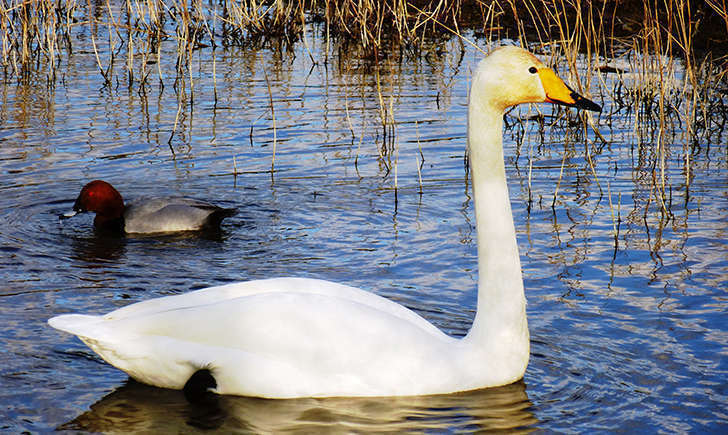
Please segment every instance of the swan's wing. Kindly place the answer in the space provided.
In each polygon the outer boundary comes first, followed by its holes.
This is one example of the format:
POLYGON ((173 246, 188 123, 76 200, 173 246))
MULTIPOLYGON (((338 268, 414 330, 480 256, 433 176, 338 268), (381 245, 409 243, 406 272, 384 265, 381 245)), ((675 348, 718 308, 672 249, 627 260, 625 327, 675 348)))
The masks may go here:
POLYGON ((140 316, 170 310, 214 304, 218 302, 252 295, 268 293, 282 293, 324 295, 346 300, 366 305, 378 310, 384 311, 417 325, 433 334, 442 334, 440 330, 416 313, 397 303, 373 293, 353 287, 323 280, 307 278, 292 278, 284 277, 233 283, 207 288, 182 294, 157 298, 133 304, 116 310, 107 314, 103 317, 108 320, 140 316))
POLYGON ((438 366, 454 341, 416 314, 395 303, 366 292, 330 283, 318 292, 271 290, 271 284, 297 284, 304 286, 322 283, 316 280, 283 280, 264 280, 267 291, 255 291, 244 285, 223 286, 133 305, 103 317, 62 316, 50 320, 51 325, 76 334, 107 361, 141 381, 162 387, 181 388, 195 370, 208 367, 218 381, 218 392, 274 397, 314 396, 381 393, 399 394, 403 391, 416 391, 417 386, 440 381, 439 376, 423 380, 423 367, 427 365, 427 373, 451 373, 446 366, 438 366), (72 328, 63 328, 73 322, 88 325, 72 328))
MULTIPOLYGON (((186 330, 183 338, 176 334, 175 338, 223 350, 203 361, 218 381, 218 391, 223 393, 246 394, 271 397, 331 396, 358 394, 363 395, 381 394, 394 395, 415 391, 420 386, 430 387, 430 382, 441 382, 453 372, 446 356, 454 341, 418 316, 416 321, 404 314, 405 308, 383 310, 368 304, 325 294, 267 293, 220 302, 212 309, 188 308, 188 317, 200 319, 199 327, 186 330), (220 325, 226 333, 218 334, 220 325)), ((163 331, 157 330, 161 335, 172 336, 173 328, 163 331)), ((173 315, 174 320, 184 316, 173 315)))

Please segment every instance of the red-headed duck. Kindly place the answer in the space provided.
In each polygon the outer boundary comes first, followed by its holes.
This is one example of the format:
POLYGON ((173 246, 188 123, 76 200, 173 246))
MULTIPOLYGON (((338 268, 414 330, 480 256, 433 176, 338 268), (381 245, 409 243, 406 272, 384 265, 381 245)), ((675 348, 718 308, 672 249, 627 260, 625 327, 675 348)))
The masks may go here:
POLYGON ((184 197, 146 198, 125 206, 122 195, 110 184, 101 180, 94 180, 84 186, 74 204, 72 211, 62 216, 66 218, 85 212, 95 212, 94 226, 99 230, 135 234, 193 231, 217 228, 222 220, 236 212, 235 208, 224 208, 202 201, 184 197))

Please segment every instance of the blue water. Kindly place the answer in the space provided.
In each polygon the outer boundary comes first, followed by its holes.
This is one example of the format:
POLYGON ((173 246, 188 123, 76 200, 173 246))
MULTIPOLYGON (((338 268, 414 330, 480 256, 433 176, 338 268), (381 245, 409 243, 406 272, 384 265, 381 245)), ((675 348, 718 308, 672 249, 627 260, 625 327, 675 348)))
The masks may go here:
POLYGON ((265 400, 223 396, 210 408, 189 405, 181 393, 138 385, 97 357, 78 340, 45 325, 50 316, 70 312, 103 313, 134 302, 233 281, 286 275, 316 277, 363 287, 408 306, 450 334, 464 336, 474 315, 477 274, 473 204, 464 164, 467 90, 471 71, 482 55, 468 46, 461 61, 458 42, 445 42, 442 57, 387 59, 377 65, 334 47, 323 64, 324 41, 309 33, 315 65, 300 42, 290 51, 270 49, 217 49, 215 55, 216 82, 212 80, 212 52, 204 49, 194 53, 192 77, 183 77, 185 92, 175 132, 179 100, 174 88, 174 52, 163 55, 164 89, 155 74, 143 88, 122 75, 105 87, 91 51, 76 50, 58 67, 62 77, 49 87, 42 74, 0 83, 0 338, 0 430, 40 432, 54 430, 185 432, 215 428, 228 431, 474 431, 486 429, 537 429, 580 433, 594 431, 720 432, 727 423, 728 261, 728 135, 717 129, 689 144, 691 183, 686 186, 684 140, 678 135, 666 137, 666 209, 656 199, 653 167, 659 156, 648 122, 636 119, 633 108, 616 106, 610 98, 616 77, 593 78, 589 92, 605 109, 592 120, 607 141, 604 145, 574 112, 538 107, 545 116, 544 133, 528 107, 509 113, 505 141, 506 164, 526 288, 532 353, 524 380, 508 387, 444 396, 410 398, 265 400), (85 182, 98 177, 113 183, 126 198, 159 194, 179 194, 206 199, 241 211, 225 222, 220 235, 114 238, 94 235, 91 215, 60 221, 85 182), (394 121, 383 134, 380 101, 394 121))

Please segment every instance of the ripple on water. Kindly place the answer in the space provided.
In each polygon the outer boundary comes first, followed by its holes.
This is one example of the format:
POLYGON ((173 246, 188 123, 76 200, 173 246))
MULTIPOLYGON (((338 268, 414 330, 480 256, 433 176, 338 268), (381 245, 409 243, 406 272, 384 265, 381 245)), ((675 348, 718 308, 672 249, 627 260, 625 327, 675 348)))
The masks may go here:
MULTIPOLYGON (((588 132, 593 167, 583 156, 584 141, 570 137, 562 127, 551 129, 543 140, 526 107, 510 114, 505 153, 528 305, 533 354, 524 382, 498 389, 426 398, 273 401, 224 397, 209 409, 190 406, 179 393, 124 383, 127 376, 100 360, 76 339, 47 327, 46 318, 66 312, 102 313, 133 302, 239 280, 284 275, 307 276, 348 283, 381 294, 410 307, 453 336, 465 335, 475 312, 477 271, 472 193, 464 168, 467 86, 478 52, 462 53, 455 40, 441 55, 422 61, 405 58, 400 71, 380 71, 385 100, 392 96, 395 140, 383 144, 380 105, 372 66, 357 68, 360 59, 343 59, 313 68, 303 47, 282 61, 267 50, 228 50, 216 60, 218 101, 215 106, 208 59, 196 63, 194 104, 185 105, 172 137, 179 103, 171 85, 145 94, 103 85, 91 50, 74 52, 62 84, 23 88, 33 96, 20 95, 16 82, 5 84, 0 133, 0 359, 2 430, 44 432, 59 426, 68 430, 182 432, 207 428, 256 432, 474 431, 492 429, 541 428, 557 432, 624 431, 709 432, 726 425, 728 269, 728 190, 724 147, 692 150, 690 188, 683 186, 682 143, 669 144, 670 215, 656 207, 653 171, 649 164, 654 143, 636 143, 634 117, 605 102, 605 113, 593 118, 610 142, 604 148, 588 132), (59 222, 84 183, 95 178, 109 179, 127 197, 176 193, 212 200, 241 209, 215 237, 100 237, 93 232, 90 214, 59 222), (276 132, 271 125, 269 84, 276 112, 276 132), (275 133, 277 173, 270 176, 275 133), (355 71, 341 71, 336 62, 354 64, 355 71), (616 251, 613 230, 619 215, 616 251)), ((160 66, 174 72, 174 52, 160 66)))

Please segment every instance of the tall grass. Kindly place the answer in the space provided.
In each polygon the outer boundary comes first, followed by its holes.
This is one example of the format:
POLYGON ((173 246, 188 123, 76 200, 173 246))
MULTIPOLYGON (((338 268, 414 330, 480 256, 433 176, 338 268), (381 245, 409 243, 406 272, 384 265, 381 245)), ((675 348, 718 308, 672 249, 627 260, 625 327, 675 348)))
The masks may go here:
MULTIPOLYGON (((84 33, 98 38, 100 28, 106 28, 110 55, 115 59, 121 46, 125 49, 126 73, 143 84, 148 77, 147 62, 158 54, 160 44, 171 41, 177 47, 179 69, 185 68, 191 51, 212 46, 251 46, 268 44, 275 39, 291 44, 303 39, 306 25, 315 25, 327 42, 356 43, 373 58, 390 54, 393 47, 416 53, 426 40, 449 32, 476 35, 487 35, 488 39, 515 38, 526 44, 554 45, 563 49, 563 54, 583 53, 587 55, 614 57, 626 48, 635 47, 649 51, 659 50, 687 59, 691 68, 695 48, 728 50, 728 5, 723 0, 708 0, 704 3, 687 0, 650 0, 646 2, 606 0, 602 2, 575 0, 509 0, 502 2, 491 0, 421 0, 417 1, 389 0, 288 0, 210 0, 127 0, 123 2, 102 1, 79 3, 75 0, 3 0, 0 4, 0 61, 6 73, 21 75, 23 68, 38 64, 43 59, 50 73, 62 58, 62 51, 73 50, 72 34, 84 33)), ((102 69, 108 70, 109 59, 102 69)))
MULTIPOLYGON (((315 59, 310 49, 308 53, 314 63, 327 63, 332 46, 371 60, 377 78, 380 68, 393 68, 397 56, 420 56, 433 39, 459 37, 464 41, 488 44, 509 37, 549 58, 554 65, 563 65, 570 83, 587 96, 594 88, 600 92, 593 98, 611 101, 610 108, 632 114, 638 142, 649 149, 652 184, 651 200, 669 215, 670 174, 671 154, 680 152, 684 186, 690 186, 692 170, 691 154, 696 142, 710 141, 716 130, 725 128, 726 110, 723 95, 714 90, 727 88, 725 55, 728 51, 728 4, 723 0, 590 1, 586 0, 417 0, 289 0, 140 0, 81 2, 74 0, 0 0, 0 64, 5 81, 45 78, 49 86, 55 86, 58 70, 77 46, 80 37, 91 41, 98 69, 108 86, 122 77, 127 86, 143 92, 154 83, 161 87, 172 85, 178 97, 177 120, 194 99, 193 59, 200 51, 214 60, 217 47, 271 47, 283 49, 299 42, 307 46, 306 31, 316 31, 325 42, 324 59, 315 59), (161 56, 177 55, 174 70, 162 70, 161 56), (604 76, 610 72, 618 77, 610 89, 604 76), (674 150, 674 131, 679 131, 680 150, 674 150)), ((383 97, 381 81, 377 79, 382 139, 379 155, 389 173, 396 140, 393 99, 383 97)), ((586 144, 587 160, 599 153, 598 143, 586 144)), ((556 120, 577 116, 572 112, 558 112, 556 120)), ((577 122, 597 127, 587 114, 577 122)), ((608 122, 612 113, 601 114, 601 123, 608 122)))

